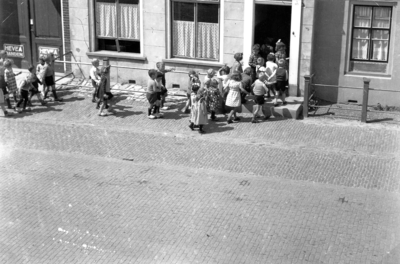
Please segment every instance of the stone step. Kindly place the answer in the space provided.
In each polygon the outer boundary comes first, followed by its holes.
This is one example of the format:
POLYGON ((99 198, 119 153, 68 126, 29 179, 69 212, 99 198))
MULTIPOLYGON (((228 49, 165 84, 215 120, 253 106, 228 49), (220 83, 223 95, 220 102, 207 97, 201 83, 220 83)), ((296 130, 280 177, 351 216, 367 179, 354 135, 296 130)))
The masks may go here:
MULTIPOLYGON (((278 100, 279 106, 274 106, 272 98, 268 98, 263 106, 263 108, 265 115, 270 116, 272 115, 276 117, 282 117, 295 119, 299 119, 302 112, 303 106, 302 108, 303 102, 303 97, 287 97, 286 100, 288 102, 287 105, 283 106, 281 100, 278 100)), ((247 96, 246 99, 247 100, 246 104, 242 104, 242 113, 252 113, 255 109, 255 104, 253 100, 253 96, 247 96)))

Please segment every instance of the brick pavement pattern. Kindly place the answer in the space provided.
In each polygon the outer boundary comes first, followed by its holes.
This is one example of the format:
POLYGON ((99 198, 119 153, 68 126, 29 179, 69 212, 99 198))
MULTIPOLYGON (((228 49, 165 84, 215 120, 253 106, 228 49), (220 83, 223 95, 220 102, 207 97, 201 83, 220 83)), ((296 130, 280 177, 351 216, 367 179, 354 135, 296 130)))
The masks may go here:
POLYGON ((397 263, 399 255, 400 229, 399 198, 397 194, 377 191, 270 178, 236 173, 222 173, 218 171, 136 163, 108 158, 94 158, 86 155, 18 149, 3 151, 0 184, 1 222, 0 249, 1 263, 397 263), (31 161, 21 166, 21 159, 28 159, 31 161))
POLYGON ((188 129, 187 115, 182 114, 174 108, 166 112, 165 119, 150 120, 144 115, 145 105, 118 103, 117 115, 100 119, 86 95, 64 92, 65 103, 51 103, 46 107, 37 107, 31 112, 0 119, 0 263, 375 263, 394 264, 400 263, 400 205, 399 201, 400 175, 400 129, 392 125, 361 125, 357 123, 313 119, 301 121, 274 118, 256 125, 244 122, 227 125, 223 121, 207 125, 208 134, 200 135, 188 129))

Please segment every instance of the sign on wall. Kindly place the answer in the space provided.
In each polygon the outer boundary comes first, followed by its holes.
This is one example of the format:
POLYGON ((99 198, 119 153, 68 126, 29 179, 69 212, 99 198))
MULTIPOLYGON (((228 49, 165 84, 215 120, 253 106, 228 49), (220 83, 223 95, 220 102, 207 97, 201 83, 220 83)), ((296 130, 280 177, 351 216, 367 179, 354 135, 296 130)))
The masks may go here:
POLYGON ((43 46, 39 46, 38 48, 39 52, 39 56, 47 55, 47 54, 52 52, 53 53, 55 58, 56 58, 60 55, 59 52, 59 48, 55 47, 49 47, 43 46))
POLYGON ((8 57, 12 57, 23 58, 25 57, 24 48, 24 46, 23 45, 11 44, 4 44, 4 49, 6 52, 8 57))

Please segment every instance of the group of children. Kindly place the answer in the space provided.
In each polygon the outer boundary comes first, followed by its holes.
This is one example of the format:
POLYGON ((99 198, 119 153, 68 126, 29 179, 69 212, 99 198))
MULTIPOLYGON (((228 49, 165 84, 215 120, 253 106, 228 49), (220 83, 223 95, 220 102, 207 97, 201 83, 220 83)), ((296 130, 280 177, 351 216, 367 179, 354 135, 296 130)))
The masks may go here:
POLYGON ((54 63, 55 59, 52 53, 40 57, 40 62, 37 67, 31 66, 28 68, 29 72, 18 84, 15 77, 21 73, 14 73, 13 68, 13 61, 7 58, 7 54, 4 50, 0 50, 0 106, 4 116, 9 116, 13 114, 31 110, 30 106, 32 106, 31 100, 33 96, 36 96, 42 105, 47 105, 45 100, 47 97, 49 92, 52 92, 55 101, 63 101, 56 96, 55 84, 54 63), (43 85, 43 98, 39 89, 39 84, 43 85), (11 95, 14 101, 14 108, 12 105, 10 98, 11 95), (14 110, 14 112, 8 111, 9 110, 14 110))
MULTIPOLYGON (((209 68, 202 84, 199 78, 199 73, 192 71, 189 72, 189 80, 187 94, 188 99, 182 112, 186 112, 190 109, 190 122, 189 129, 194 130, 197 126, 199 133, 205 133, 204 127, 208 122, 207 113, 211 114, 210 119, 216 121, 216 112, 221 112, 227 115, 227 124, 241 120, 236 114, 241 105, 246 102, 245 96, 252 94, 256 106, 253 113, 252 123, 258 123, 257 118, 268 119, 263 110, 263 104, 265 104, 265 96, 270 98, 272 93, 275 97, 272 104, 279 106, 278 99, 281 99, 283 106, 287 104, 286 100, 288 73, 287 68, 285 46, 280 40, 276 45, 277 49, 276 53, 269 52, 266 56, 267 62, 265 63, 260 51, 260 45, 256 44, 253 48, 253 52, 249 60, 249 67, 243 70, 241 61, 242 59, 242 53, 234 54, 235 62, 231 68, 226 65, 217 71, 209 68)), ((149 102, 148 117, 152 119, 163 116, 159 112, 158 104, 160 97, 162 87, 165 87, 165 81, 163 86, 157 78, 165 78, 165 72, 158 75, 156 70, 149 70, 150 79, 147 88, 147 98, 149 102), (156 115, 151 114, 153 108, 156 115)))

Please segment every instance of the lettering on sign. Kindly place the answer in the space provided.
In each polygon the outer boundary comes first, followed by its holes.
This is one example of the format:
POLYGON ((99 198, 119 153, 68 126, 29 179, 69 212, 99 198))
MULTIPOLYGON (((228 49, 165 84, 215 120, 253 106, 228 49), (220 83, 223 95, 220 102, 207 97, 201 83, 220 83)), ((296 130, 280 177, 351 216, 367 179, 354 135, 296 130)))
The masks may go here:
POLYGON ((23 58, 25 57, 24 49, 24 47, 23 45, 13 44, 4 44, 4 49, 6 52, 8 57, 12 57, 23 58))
POLYGON ((55 47, 49 47, 39 46, 39 56, 47 55, 47 54, 52 52, 53 53, 55 58, 59 56, 59 48, 55 47))

